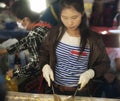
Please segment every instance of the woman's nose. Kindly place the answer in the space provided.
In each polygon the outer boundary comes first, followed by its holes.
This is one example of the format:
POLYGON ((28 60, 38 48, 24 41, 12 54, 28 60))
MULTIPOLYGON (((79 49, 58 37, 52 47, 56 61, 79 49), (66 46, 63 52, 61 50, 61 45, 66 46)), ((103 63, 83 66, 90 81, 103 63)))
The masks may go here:
POLYGON ((73 23, 73 22, 70 18, 67 22, 70 27, 73 23))

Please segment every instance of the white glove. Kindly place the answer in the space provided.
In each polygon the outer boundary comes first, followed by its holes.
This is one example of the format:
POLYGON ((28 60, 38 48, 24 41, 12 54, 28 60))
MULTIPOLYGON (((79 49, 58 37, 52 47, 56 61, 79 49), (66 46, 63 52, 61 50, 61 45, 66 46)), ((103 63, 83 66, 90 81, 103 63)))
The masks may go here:
POLYGON ((42 70, 43 74, 43 76, 47 82, 49 87, 50 87, 51 81, 51 80, 54 81, 53 71, 52 71, 51 67, 47 64, 45 65, 44 66, 42 70))
POLYGON ((78 90, 81 90, 89 81, 89 80, 93 78, 95 74, 94 71, 95 70, 89 69, 88 70, 81 74, 79 80, 78 84, 80 84, 80 89, 78 90))

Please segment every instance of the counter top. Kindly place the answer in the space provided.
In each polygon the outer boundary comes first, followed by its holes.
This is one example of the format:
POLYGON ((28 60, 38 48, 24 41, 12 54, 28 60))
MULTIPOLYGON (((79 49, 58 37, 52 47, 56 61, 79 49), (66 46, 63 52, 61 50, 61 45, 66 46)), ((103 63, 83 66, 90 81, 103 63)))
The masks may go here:
MULTIPOLYGON (((9 101, 55 101, 53 99, 53 95, 51 94, 52 95, 48 94, 35 94, 27 93, 15 92, 9 91, 7 96, 8 100, 9 101)), ((120 101, 120 99, 112 99, 102 98, 88 97, 84 97, 76 96, 75 99, 75 101, 120 101)), ((63 100, 69 96, 67 96, 61 95, 60 98, 61 96, 62 101, 65 101, 63 100)))

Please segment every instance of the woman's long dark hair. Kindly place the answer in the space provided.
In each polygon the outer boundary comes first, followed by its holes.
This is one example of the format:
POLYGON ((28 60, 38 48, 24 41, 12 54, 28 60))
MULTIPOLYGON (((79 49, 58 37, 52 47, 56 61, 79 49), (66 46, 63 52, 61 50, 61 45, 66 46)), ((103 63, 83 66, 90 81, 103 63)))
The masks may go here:
MULTIPOLYGON (((84 50, 87 43, 87 39, 88 35, 87 30, 88 32, 87 18, 86 13, 85 15, 84 5, 84 1, 82 0, 61 0, 60 7, 60 16, 62 11, 64 8, 71 8, 72 7, 76 9, 76 10, 82 14, 83 14, 81 21, 81 25, 80 23, 79 27, 81 38, 80 47, 81 45, 80 50, 81 54, 84 50)), ((61 22, 63 21, 60 21, 60 25, 63 26, 64 30, 65 28, 65 27, 63 23, 61 22)))

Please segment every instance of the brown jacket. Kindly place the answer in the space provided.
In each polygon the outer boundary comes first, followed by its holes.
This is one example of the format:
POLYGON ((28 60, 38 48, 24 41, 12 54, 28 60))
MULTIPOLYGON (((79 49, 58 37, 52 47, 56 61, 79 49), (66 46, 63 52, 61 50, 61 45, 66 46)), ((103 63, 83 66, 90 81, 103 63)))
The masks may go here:
MULTIPOLYGON (((92 30, 88 30, 89 34, 88 41, 89 39, 90 47, 90 53, 88 65, 88 68, 90 68, 94 69, 95 73, 95 78, 98 77, 104 76, 102 75, 109 69, 110 65, 110 61, 105 49, 105 46, 99 34, 91 31, 92 30)), ((45 38, 41 46, 40 51, 40 65, 42 68, 45 64, 49 64, 54 71, 54 69, 56 63, 56 59, 55 50, 58 42, 60 38, 59 38, 61 33, 59 32, 59 28, 57 27, 53 28, 52 28, 45 38)))

